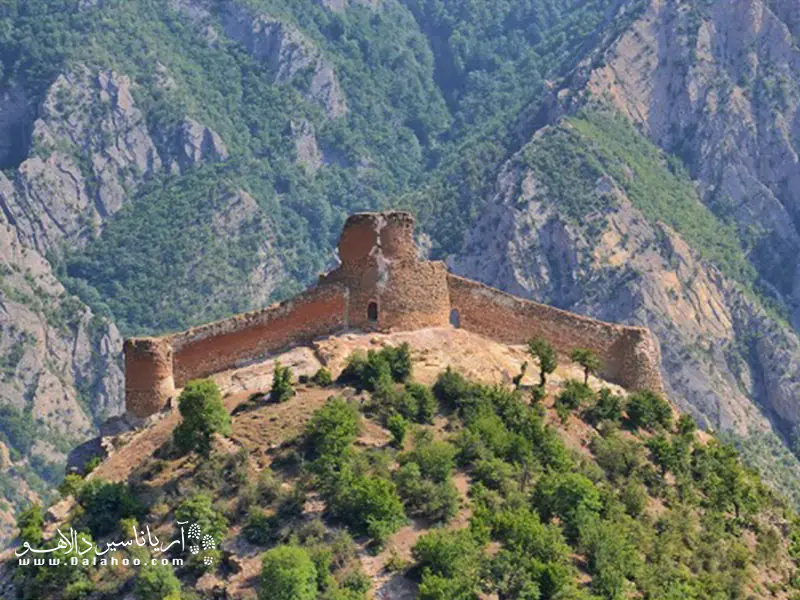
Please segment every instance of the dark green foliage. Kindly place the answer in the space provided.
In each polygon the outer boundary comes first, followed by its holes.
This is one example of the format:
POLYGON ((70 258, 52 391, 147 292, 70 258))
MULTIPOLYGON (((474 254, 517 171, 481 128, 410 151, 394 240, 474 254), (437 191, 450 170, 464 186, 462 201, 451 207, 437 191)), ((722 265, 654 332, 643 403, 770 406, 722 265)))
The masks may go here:
POLYGON ((544 521, 548 522, 554 517, 558 517, 561 521, 568 539, 575 539, 578 534, 579 521, 585 513, 594 513, 599 512, 602 506, 599 493, 595 485, 588 479, 579 473, 561 473, 559 474, 547 474, 537 483, 534 493, 533 503, 544 521))
POLYGON ((433 392, 438 401, 447 407, 452 408, 458 405, 462 399, 467 396, 472 388, 472 384, 459 373, 448 367, 444 372, 440 373, 433 388, 433 392))
POLYGON ((392 435, 392 445, 398 448, 402 448, 407 430, 409 425, 407 420, 402 415, 395 413, 388 418, 387 427, 392 435))
POLYGON ((177 506, 174 513, 176 529, 180 527, 177 522, 189 523, 183 527, 187 530, 191 524, 196 523, 201 529, 203 536, 208 535, 213 536, 218 548, 227 534, 228 528, 227 518, 214 508, 212 497, 204 493, 198 493, 186 499, 177 506))
POLYGON ((347 364, 339 378, 339 383, 353 384, 370 391, 376 391, 381 380, 387 381, 404 382, 411 376, 412 368, 409 345, 405 343, 397 347, 386 346, 379 351, 369 350, 365 356, 362 352, 356 351, 348 357, 347 364))
POLYGON ((186 385, 179 398, 179 410, 183 419, 174 432, 175 445, 183 452, 195 451, 202 456, 206 457, 210 456, 212 435, 216 433, 227 435, 230 431, 230 416, 224 407, 219 389, 213 379, 189 381, 186 385))
POLYGON ((270 401, 280 403, 290 400, 295 394, 293 373, 290 367, 285 367, 281 365, 279 361, 276 361, 274 368, 272 384, 270 392, 270 401))
POLYGON ((621 600, 627 597, 626 591, 628 578, 636 574, 640 562, 639 554, 631 536, 620 523, 603 520, 593 514, 584 520, 580 527, 580 545, 588 559, 588 568, 592 576, 592 590, 601 597, 611 600, 621 600))
POLYGON ((635 428, 653 429, 658 428, 662 428, 667 429, 671 427, 673 414, 672 409, 668 402, 659 395, 649 391, 641 391, 633 394, 628 398, 627 410, 629 423, 635 428))
POLYGON ((149 562, 144 564, 136 577, 134 587, 134 597, 138 600, 154 600, 177 599, 181 590, 181 585, 174 572, 171 566, 159 564, 150 564, 149 562))
POLYGON ((562 390, 556 398, 555 406, 556 410, 561 418, 562 422, 566 422, 566 419, 570 413, 578 410, 588 402, 594 395, 591 389, 587 384, 571 379, 566 381, 562 390))
POLYGON ((546 384, 546 379, 548 375, 555 371, 557 364, 557 356, 554 347, 548 342, 541 338, 536 338, 528 341, 528 352, 538 363, 540 371, 540 387, 544 388, 546 384))
POLYGON ((140 518, 144 512, 144 508, 125 483, 110 483, 97 478, 89 481, 82 487, 78 495, 78 501, 84 509, 84 518, 89 529, 94 537, 101 537, 114 531, 118 527, 120 519, 129 518, 140 518))
POLYGON ((436 600, 474 598, 476 594, 481 560, 481 545, 475 538, 470 530, 449 531, 441 530, 426 534, 419 539, 413 548, 412 553, 421 570, 422 578, 419 593, 419 599, 436 600))
POLYGON ((328 387, 332 385, 333 381, 332 375, 329 369, 322 367, 313 375, 312 379, 313 383, 321 387, 328 387))
POLYGON ((449 478, 442 482, 437 482, 424 478, 417 463, 413 462, 408 462, 398 469, 393 476, 399 492, 405 503, 407 511, 410 515, 424 517, 435 522, 440 521, 445 522, 454 517, 459 507, 459 493, 449 478))
POLYGON ((18 514, 17 519, 17 527, 19 531, 19 537, 21 542, 26 542, 33 548, 38 548, 43 539, 43 534, 44 516, 42 508, 39 504, 34 504, 18 514))
POLYGON ((413 382, 408 382, 405 387, 405 391, 413 400, 416 410, 416 414, 412 415, 404 415, 408 418, 412 419, 418 423, 425 424, 432 424, 435 415, 438 409, 438 403, 431 389, 425 385, 413 382))
POLYGON ((379 544, 385 542, 387 538, 406 522, 406 518, 402 502, 393 483, 382 478, 357 475, 346 472, 337 480, 333 488, 327 492, 328 506, 333 516, 347 525, 357 533, 368 536, 379 544))
POLYGON ((328 400, 324 407, 316 411, 306 427, 305 438, 308 457, 313 461, 322 457, 340 458, 358 435, 360 430, 360 416, 356 408, 342 398, 333 398, 328 400))
POLYGON ((604 469, 608 478, 613 482, 618 482, 635 475, 642 466, 644 462, 643 448, 640 442, 634 439, 629 439, 615 432, 603 437, 595 437, 592 441, 590 447, 599 466, 604 469))
POLYGON ((264 554, 260 579, 259 598, 263 600, 315 600, 317 596, 317 573, 316 568, 307 551, 297 546, 277 546, 264 554))
POLYGON ((439 483, 446 481, 449 477, 455 465, 456 448, 447 442, 433 441, 423 436, 418 436, 416 440, 416 446, 414 450, 403 455, 400 459, 402 464, 413 463, 417 464, 423 476, 439 483))
POLYGON ((597 372, 601 365, 601 360, 592 350, 584 348, 577 348, 571 352, 570 359, 581 366, 584 370, 584 385, 588 384, 588 376, 597 372))
POLYGON ((263 510, 259 509, 253 509, 248 513, 246 521, 242 529, 242 534, 249 543, 260 546, 266 546, 273 540, 275 531, 275 524, 271 518, 265 514, 263 510))
POLYGON ((685 413, 680 415, 679 420, 678 418, 677 428, 679 435, 684 436, 692 436, 698 428, 694 419, 691 415, 685 413))
POLYGON ((603 388, 598 392, 595 404, 587 409, 586 414, 587 420, 592 424, 597 425, 603 421, 608 421, 614 423, 620 423, 625 407, 624 399, 620 396, 611 392, 608 388, 603 388))

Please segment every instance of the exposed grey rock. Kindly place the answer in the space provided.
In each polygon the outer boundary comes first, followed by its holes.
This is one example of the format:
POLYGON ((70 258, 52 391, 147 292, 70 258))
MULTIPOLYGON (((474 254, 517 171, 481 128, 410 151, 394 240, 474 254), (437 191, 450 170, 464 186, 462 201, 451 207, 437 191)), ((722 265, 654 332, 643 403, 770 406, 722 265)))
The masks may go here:
POLYGON ((661 147, 682 154, 693 177, 701 181, 704 202, 738 224, 741 235, 756 247, 750 254, 761 275, 773 285, 794 312, 795 327, 800 329, 800 269, 795 258, 800 250, 800 117, 800 49, 797 45, 798 23, 797 4, 789 0, 724 0, 703 5, 686 1, 670 2, 652 1, 644 14, 604 52, 604 66, 589 72, 588 87, 594 95, 606 95, 661 147))
POLYGON ((305 119, 298 122, 293 121, 290 123, 291 131, 295 141, 295 147, 297 155, 297 162, 304 166, 309 173, 315 173, 323 165, 323 160, 322 153, 318 145, 313 125, 305 119))
POLYGON ((753 430, 769 431, 770 421, 781 426, 800 421, 800 410, 793 400, 800 391, 795 381, 800 373, 800 343, 792 330, 776 321, 716 269, 703 262, 674 231, 662 224, 650 225, 611 177, 598 180, 594 194, 613 197, 614 209, 589 216, 581 225, 565 219, 531 172, 509 164, 499 178, 497 195, 479 218, 461 253, 448 261, 455 272, 516 294, 605 320, 649 327, 658 336, 662 351, 662 370, 670 398, 708 427, 746 434, 753 430))
POLYGON ((13 82, 6 87, 0 88, 0 168, 11 166, 23 159, 28 148, 32 117, 27 95, 22 86, 13 82))
POLYGON ((203 162, 221 162, 227 160, 229 153, 227 148, 219 135, 211 129, 188 117, 184 121, 179 134, 179 151, 177 162, 182 170, 203 162))
POLYGON ((347 110, 345 101, 333 68, 323 56, 318 47, 300 31, 292 25, 273 17, 265 15, 254 16, 242 7, 230 3, 223 12, 221 17, 224 31, 227 36, 241 45, 253 56, 269 65, 276 83, 286 83, 307 70, 312 70, 311 84, 307 94, 311 99, 321 104, 330 118, 335 118, 346 114, 347 110))

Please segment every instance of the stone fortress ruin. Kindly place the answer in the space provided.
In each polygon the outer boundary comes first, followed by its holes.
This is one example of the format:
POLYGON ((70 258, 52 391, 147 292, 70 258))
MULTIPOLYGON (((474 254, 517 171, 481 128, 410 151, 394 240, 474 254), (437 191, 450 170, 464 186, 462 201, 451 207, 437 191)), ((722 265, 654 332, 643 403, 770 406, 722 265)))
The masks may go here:
POLYGON ((606 323, 519 298, 450 273, 443 262, 420 260, 413 236, 414 218, 407 212, 358 213, 348 217, 337 248, 341 265, 321 277, 317 285, 293 298, 276 305, 162 337, 129 339, 125 343, 126 408, 140 419, 160 411, 186 382, 257 362, 278 351, 347 330, 378 331, 410 331, 434 327, 457 327, 508 344, 523 344, 533 337, 545 338, 563 355, 578 347, 590 348, 603 360, 602 377, 630 389, 662 390, 659 347, 648 329, 606 323))

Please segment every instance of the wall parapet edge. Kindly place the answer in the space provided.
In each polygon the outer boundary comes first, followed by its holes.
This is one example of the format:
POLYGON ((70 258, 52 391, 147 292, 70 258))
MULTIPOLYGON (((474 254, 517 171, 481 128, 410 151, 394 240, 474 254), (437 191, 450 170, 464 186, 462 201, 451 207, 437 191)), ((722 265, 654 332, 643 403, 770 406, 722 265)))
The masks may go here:
POLYGON ((507 343, 522 344, 537 336, 549 341, 561 355, 565 356, 578 347, 589 348, 603 360, 602 375, 610 381, 634 390, 648 389, 658 392, 665 391, 660 372, 660 349, 657 341, 648 328, 619 325, 597 320, 533 301, 523 299, 457 275, 448 274, 448 282, 452 310, 457 311, 460 328, 507 343))

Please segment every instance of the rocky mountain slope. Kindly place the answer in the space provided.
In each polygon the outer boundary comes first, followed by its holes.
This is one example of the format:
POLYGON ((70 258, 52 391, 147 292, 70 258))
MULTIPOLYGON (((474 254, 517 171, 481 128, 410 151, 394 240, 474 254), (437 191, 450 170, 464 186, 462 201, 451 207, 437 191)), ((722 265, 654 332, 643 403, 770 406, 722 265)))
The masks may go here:
MULTIPOLYGON (((22 536, 34 549, 52 547, 58 529, 76 528, 102 555, 68 571, 34 564, 8 550, 0 567, 0 590, 24 598, 129 596, 135 599, 173 597, 388 599, 517 598, 532 597, 589 600, 632 596, 700 598, 715 593, 736 597, 791 598, 795 593, 797 517, 753 473, 743 469, 736 455, 683 418, 675 423, 672 408, 663 402, 656 418, 640 411, 651 395, 631 395, 592 376, 584 387, 579 366, 562 362, 548 380, 543 397, 531 401, 540 373, 524 347, 506 346, 456 328, 442 328, 387 335, 351 333, 320 340, 261 363, 213 376, 217 403, 232 420, 227 434, 215 434, 210 456, 180 451, 172 436, 181 418, 177 407, 163 411, 146 428, 111 439, 112 453, 84 480, 74 475, 44 519, 26 515, 22 536), (282 402, 269 398, 276 368, 289 368, 301 379, 282 402), (181 550, 179 520, 199 526, 202 548, 181 550), (138 529, 146 532, 133 544, 122 544, 109 555, 103 553, 138 529), (324 365, 339 379, 335 384, 315 376, 324 365), (288 551, 292 557, 273 570, 272 558, 288 551), (179 544, 169 556, 157 550, 175 538, 179 544), (359 359, 370 366, 361 371, 351 368, 359 359), (395 428, 399 413, 409 431, 395 428), (376 383, 373 368, 383 373, 376 383)), ((68 557, 77 551, 65 547, 52 557, 68 557)))
MULTIPOLYGON (((444 3, 428 0, 337 1, 210 0, 29 0, 0 6, 0 253, 2 410, 18 411, 0 423, 14 468, 7 476, 43 494, 60 480, 66 449, 96 433, 98 422, 121 411, 120 336, 174 330, 266 304, 301 290, 332 263, 334 242, 347 213, 396 206, 414 211, 424 232, 421 246, 460 273, 506 290, 605 319, 650 326, 661 339, 664 372, 673 400, 708 427, 728 431, 750 461, 768 467, 768 477, 792 494, 800 466, 787 450, 800 415, 795 403, 800 353, 798 338, 796 187, 797 12, 791 2, 750 0, 720 2, 575 0, 444 3), (27 440, 37 436, 49 443, 30 446, 27 440)), ((6 478, 3 493, 19 506, 25 499, 6 478)))

